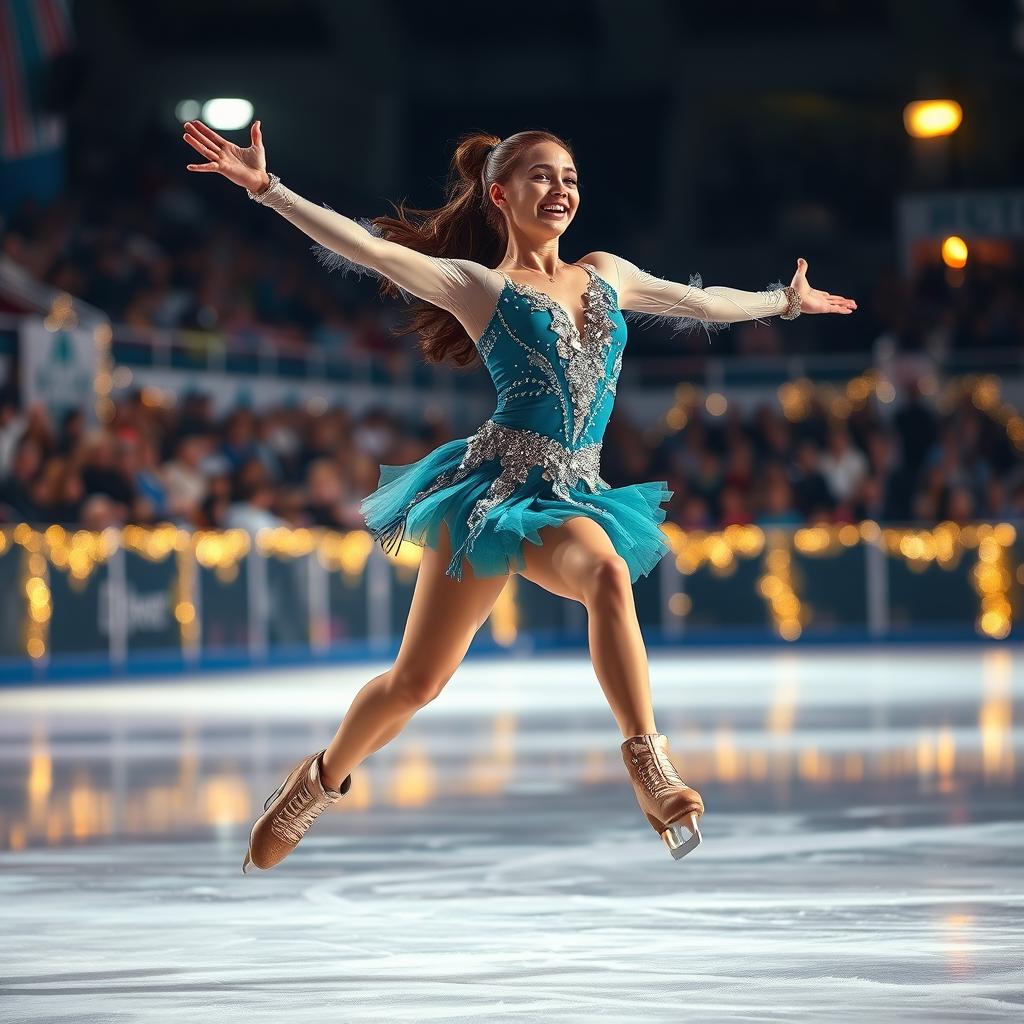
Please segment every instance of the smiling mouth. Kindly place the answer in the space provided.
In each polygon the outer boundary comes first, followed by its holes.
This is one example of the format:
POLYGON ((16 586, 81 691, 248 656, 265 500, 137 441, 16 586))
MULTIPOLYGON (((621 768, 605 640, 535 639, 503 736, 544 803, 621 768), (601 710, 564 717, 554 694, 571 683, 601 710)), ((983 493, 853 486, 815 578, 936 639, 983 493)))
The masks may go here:
POLYGON ((560 211, 540 208, 539 215, 542 216, 555 219, 559 219, 567 217, 568 213, 567 208, 560 211))

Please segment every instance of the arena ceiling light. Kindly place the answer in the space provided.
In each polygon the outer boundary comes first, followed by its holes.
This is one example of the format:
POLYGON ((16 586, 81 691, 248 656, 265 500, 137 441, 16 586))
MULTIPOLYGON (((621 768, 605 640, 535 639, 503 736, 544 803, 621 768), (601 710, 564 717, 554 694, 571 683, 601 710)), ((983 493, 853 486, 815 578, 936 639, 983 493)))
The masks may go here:
POLYGON ((254 110, 253 104, 248 100, 241 98, 220 97, 209 99, 203 104, 201 118, 205 124, 217 131, 226 131, 239 129, 247 127, 252 122, 254 110))
POLYGON ((927 138, 952 134, 962 123, 962 107, 953 100, 939 99, 915 101, 907 104, 903 112, 904 127, 909 135, 916 138, 927 138))
POLYGON ((193 120, 200 117, 202 110, 202 105, 200 101, 189 98, 179 100, 175 108, 175 117, 179 125, 183 124, 187 121, 193 120))

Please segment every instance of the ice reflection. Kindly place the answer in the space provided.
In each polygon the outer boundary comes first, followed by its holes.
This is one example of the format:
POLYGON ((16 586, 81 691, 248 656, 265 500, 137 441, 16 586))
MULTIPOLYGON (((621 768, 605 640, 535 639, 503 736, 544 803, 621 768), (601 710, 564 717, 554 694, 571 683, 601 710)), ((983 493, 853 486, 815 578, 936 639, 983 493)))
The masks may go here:
MULTIPOLYGON (((888 687, 865 686, 863 681, 886 670, 872 654, 859 665, 855 654, 819 679, 804 656, 792 650, 760 665, 761 680, 702 694, 700 702, 656 684, 656 712, 684 778, 701 789, 711 806, 741 810, 792 807, 797 800, 841 809, 868 800, 883 805, 953 796, 939 811, 945 820, 969 820, 967 792, 979 785, 1011 794, 1019 782, 1015 754, 1022 740, 1013 727, 1014 661, 1010 648, 968 654, 967 668, 956 682, 940 655, 925 654, 911 667, 892 664, 888 687), (929 696, 929 678, 944 680, 934 697, 929 696)), ((6 849, 72 844, 118 837, 182 837, 244 830, 290 763, 331 736, 335 722, 317 710, 280 719, 274 700, 302 709, 303 688, 292 682, 289 691, 238 719, 219 706, 205 712, 169 701, 154 712, 154 692, 144 684, 124 686, 117 691, 117 714, 105 714, 99 690, 95 715, 86 714, 88 690, 74 690, 79 709, 70 715, 60 695, 0 694, 5 744, 0 839, 6 849)), ((559 698, 550 709, 551 690, 540 671, 531 681, 520 671, 514 710, 497 691, 489 707, 480 697, 492 674, 470 660, 461 669, 459 685, 419 714, 406 731, 355 774, 349 795, 328 816, 356 815, 382 807, 425 808, 452 798, 483 802, 532 793, 583 793, 627 785, 612 720, 586 663, 558 664, 559 698), (478 701, 468 708, 459 695, 478 701)), ((212 676, 206 681, 208 701, 234 684, 212 676)), ((691 666, 682 658, 662 671, 691 675, 691 666)))

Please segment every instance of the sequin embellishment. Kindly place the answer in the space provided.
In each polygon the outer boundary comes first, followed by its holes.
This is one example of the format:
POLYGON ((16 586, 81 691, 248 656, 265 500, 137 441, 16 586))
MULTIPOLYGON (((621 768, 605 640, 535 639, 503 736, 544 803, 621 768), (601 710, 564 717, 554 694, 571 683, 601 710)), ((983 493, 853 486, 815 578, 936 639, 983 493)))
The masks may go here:
POLYGON ((534 467, 543 467, 542 478, 551 482, 553 493, 560 499, 604 514, 604 510, 573 497, 569 490, 583 481, 593 493, 611 488, 600 476, 600 456, 602 445, 600 441, 574 450, 566 448, 553 438, 524 429, 508 427, 489 419, 468 440, 467 448, 458 466, 442 474, 427 488, 417 493, 403 511, 399 520, 374 534, 385 551, 395 550, 404 536, 405 519, 410 508, 428 495, 461 480, 485 461, 498 460, 502 470, 491 483, 486 494, 475 503, 468 519, 469 535, 453 556, 448 572, 457 579, 461 579, 461 556, 470 552, 490 510, 509 498, 527 478, 534 467))
POLYGON ((555 438, 523 428, 509 427, 488 418, 468 440, 459 465, 439 475, 428 487, 418 492, 389 523, 372 532, 385 551, 395 551, 404 537, 408 513, 420 500, 460 481, 485 462, 497 461, 501 468, 484 495, 474 503, 467 520, 468 536, 453 554, 447 573, 458 580, 462 580, 462 557, 471 552, 493 509, 513 496, 535 467, 542 467, 541 478, 551 482, 553 495, 597 517, 606 517, 609 511, 570 493, 582 483, 594 494, 611 488, 600 476, 601 440, 578 446, 600 405, 599 397, 614 396, 623 353, 619 350, 608 373, 606 368, 614 327, 610 312, 616 306, 602 278, 583 263, 590 277, 584 297, 584 325, 582 336, 559 302, 530 286, 505 278, 509 288, 527 301, 532 309, 550 312, 559 366, 521 338, 505 316, 510 298, 502 291, 490 322, 476 346, 485 361, 502 332, 521 350, 529 367, 499 393, 495 413, 502 411, 509 401, 549 393, 557 395, 561 405, 564 436, 573 438, 568 447, 555 438))
POLYGON ((556 351, 562 362, 573 408, 572 425, 572 444, 578 442, 590 420, 599 388, 599 383, 605 376, 607 349, 612 337, 612 326, 609 314, 612 303, 608 291, 600 285, 597 274, 585 264, 580 264, 589 274, 588 285, 584 294, 584 325, 582 337, 563 305, 545 293, 528 284, 510 281, 511 285, 531 299, 534 308, 551 312, 551 328, 556 335, 556 351))

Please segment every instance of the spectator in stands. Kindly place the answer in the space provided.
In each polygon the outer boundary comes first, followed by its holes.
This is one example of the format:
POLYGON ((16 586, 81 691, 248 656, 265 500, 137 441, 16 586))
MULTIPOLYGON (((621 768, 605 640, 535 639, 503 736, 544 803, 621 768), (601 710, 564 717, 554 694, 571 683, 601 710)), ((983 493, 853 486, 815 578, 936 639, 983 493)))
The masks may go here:
POLYGON ((135 488, 118 463, 118 454, 114 439, 110 432, 102 428, 94 431, 85 438, 81 466, 81 474, 86 495, 103 494, 125 511, 132 508, 136 495, 135 488))
POLYGON ((183 396, 179 410, 177 426, 179 435, 194 435, 209 436, 214 433, 214 421, 212 409, 212 401, 209 395, 196 391, 189 391, 183 396))
POLYGON ((764 460, 787 461, 793 445, 793 429, 787 420, 782 416, 778 410, 766 405, 762 414, 761 425, 764 433, 756 436, 760 444, 759 461, 764 460))
POLYGON ((261 529, 288 525, 285 520, 272 512, 275 500, 275 492, 273 486, 265 480, 256 480, 242 484, 238 491, 238 499, 230 505, 224 518, 224 527, 230 529, 241 529, 253 534, 261 529))
POLYGON ((691 478, 690 483, 692 491, 703 499, 709 515, 713 518, 719 517, 719 496, 722 485, 722 475, 720 458, 714 451, 709 448, 702 451, 697 471, 691 478))
POLYGON ((259 417, 257 425, 257 444, 261 457, 274 479, 296 482, 301 479, 299 472, 299 459, 301 448, 301 440, 298 433, 291 425, 287 411, 283 410, 270 410, 259 417))
POLYGON ((20 410, 12 394, 6 393, 0 399, 0 481, 10 474, 14 460, 14 454, 18 443, 25 431, 25 415, 20 410))
POLYGON ((207 479, 201 468, 209 449, 209 442, 201 435, 192 434, 179 438, 174 459, 162 468, 162 480, 166 495, 167 512, 178 521, 194 521, 207 492, 207 479))
POLYGON ((1024 520, 1024 479, 1016 483, 1011 489, 1007 509, 1007 513, 1010 518, 1020 520, 1024 520))
POLYGON ((304 528, 316 525, 312 523, 307 513, 307 505, 305 492, 303 487, 294 485, 278 485, 275 489, 275 498, 272 510, 284 523, 293 528, 304 528))
POLYGON ((737 438, 727 456, 726 469, 722 482, 723 488, 733 488, 742 498, 751 492, 754 470, 754 452, 752 443, 743 436, 737 438))
POLYGON ((936 433, 936 417, 922 395, 920 381, 913 380, 908 383, 905 402, 894 416, 893 421, 902 443, 903 461, 906 469, 915 478, 933 444, 936 433))
POLYGON ((867 457, 852 443, 849 431, 844 424, 837 422, 831 427, 828 437, 828 447, 820 460, 820 470, 826 481, 833 499, 837 504, 851 501, 855 496, 868 471, 867 457))
POLYGON ((943 443, 932 450, 926 460, 926 466, 933 457, 948 469, 946 473, 948 482, 966 487, 976 503, 981 500, 985 485, 992 472, 991 457, 986 445, 980 416, 976 411, 954 417, 953 422, 942 430, 943 443))
POLYGON ((759 506, 754 521, 758 526, 797 525, 804 521, 795 505, 791 486, 780 463, 769 463, 762 477, 759 498, 759 506))
POLYGON ((135 523, 151 523, 167 521, 169 514, 167 492, 160 473, 156 445, 148 435, 123 437, 119 443, 120 455, 119 462, 121 470, 131 482, 136 492, 136 499, 132 518, 135 523))
POLYGON ((343 467, 343 480, 344 492, 338 507, 338 517, 345 529, 359 529, 365 526, 359 507, 363 497, 375 489, 379 482, 380 469, 376 460, 367 453, 350 448, 342 454, 345 459, 343 467))
POLYGON ((885 486, 881 478, 877 476, 868 476, 863 481, 855 499, 851 504, 851 515, 848 521, 855 522, 867 519, 879 522, 890 519, 885 486))
POLYGON ((707 501, 700 494, 689 494, 683 499, 679 517, 679 525, 683 530, 692 531, 704 531, 713 529, 714 525, 709 510, 707 501))
POLYGON ((912 518, 922 522, 933 523, 940 521, 945 513, 947 487, 940 467, 934 466, 922 472, 921 483, 913 498, 911 510, 912 518))
POLYGON ((231 414, 226 425, 224 441, 220 453, 226 461, 230 470, 235 470, 247 461, 261 456, 255 437, 255 425, 253 413, 248 408, 241 408, 231 414))
POLYGON ((308 499, 305 504, 304 513, 310 525, 329 527, 335 529, 344 529, 346 526, 343 508, 343 490, 340 474, 335 463, 328 459, 320 458, 311 463, 307 473, 307 487, 308 499))
POLYGON ((80 473, 71 457, 51 459, 47 467, 48 472, 43 476, 45 491, 45 506, 42 511, 44 522, 61 524, 70 527, 76 527, 82 522, 82 508, 85 497, 85 490, 80 473))
POLYGON ((66 411, 61 418, 60 425, 56 440, 55 454, 64 456, 69 455, 77 449, 86 433, 86 421, 82 409, 72 409, 66 411))
POLYGON ((962 525, 971 522, 975 517, 975 503, 971 491, 963 486, 954 486, 948 491, 946 507, 941 517, 962 525))
POLYGON ((123 506, 116 503, 105 494, 93 494, 85 499, 81 508, 81 525, 82 529, 100 532, 105 529, 124 525, 123 506))
POLYGON ((750 508, 745 491, 732 484, 725 484, 720 494, 720 505, 719 528, 723 528, 733 525, 748 525, 751 521, 750 508))
POLYGON ((42 465, 42 451, 37 441, 31 436, 23 435, 15 446, 10 473, 0 485, 0 513, 7 522, 38 521, 42 518, 42 508, 38 502, 35 483, 42 465))
POLYGON ((877 520, 898 521, 908 519, 912 497, 914 481, 904 466, 900 465, 898 454, 892 438, 884 429, 878 428, 869 433, 867 441, 870 479, 874 481, 871 506, 873 510, 869 518, 877 520))
POLYGON ((375 406, 365 414, 355 428, 352 439, 359 448, 382 462, 386 462, 389 456, 389 452, 396 442, 399 432, 392 416, 387 410, 375 406))
POLYGON ((1016 514, 1008 494, 1006 482, 995 475, 991 475, 987 480, 984 489, 984 497, 980 510, 980 514, 983 518, 991 520, 1002 520, 1013 518, 1016 514))
POLYGON ((808 521, 826 520, 830 518, 835 504, 825 478, 819 468, 819 450, 815 442, 809 438, 804 438, 797 443, 793 468, 790 478, 794 501, 800 513, 808 521))

